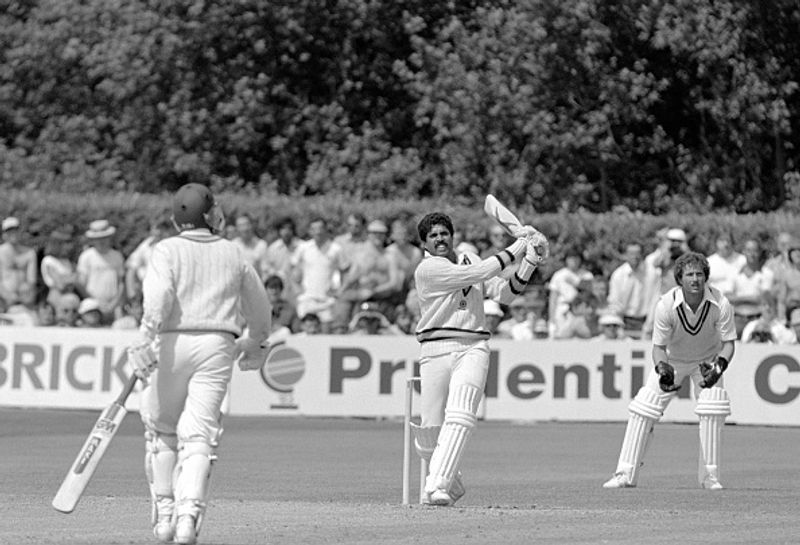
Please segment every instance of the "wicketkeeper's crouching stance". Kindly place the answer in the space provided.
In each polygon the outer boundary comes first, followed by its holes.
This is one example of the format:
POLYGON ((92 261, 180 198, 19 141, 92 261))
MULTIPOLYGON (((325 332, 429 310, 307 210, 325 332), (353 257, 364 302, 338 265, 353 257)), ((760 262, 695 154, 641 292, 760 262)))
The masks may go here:
POLYGON ((161 241, 155 246, 143 284, 144 310, 139 340, 128 348, 129 360, 146 385, 142 393, 140 411, 146 438, 145 467, 153 501, 152 522, 154 535, 159 541, 192 544, 196 542, 207 504, 209 479, 221 433, 221 408, 236 358, 242 369, 258 369, 267 355, 264 343, 270 329, 271 306, 258 275, 237 246, 217 234, 224 226, 224 219, 210 191, 200 184, 186 184, 175 194, 173 205, 173 219, 180 234, 161 241))
POLYGON ((709 489, 722 489, 720 474, 722 448, 721 437, 725 419, 731 413, 729 396, 723 386, 722 376, 733 356, 736 336, 732 306, 719 290, 705 285, 709 275, 709 263, 701 254, 691 252, 681 255, 676 262, 674 273, 678 285, 660 297, 655 309, 652 355, 655 365, 643 386, 628 407, 630 414, 615 475, 602 486, 606 488, 636 487, 641 465, 656 422, 660 419, 685 377, 690 375, 697 403, 695 411, 699 418, 700 451, 698 477, 701 487, 709 489))
POLYGON ((458 500, 465 492, 459 473, 459 467, 467 440, 476 426, 478 406, 484 391, 489 361, 488 332, 484 326, 483 301, 486 296, 507 303, 522 292, 536 268, 548 256, 547 239, 531 226, 519 227, 516 241, 499 254, 483 261, 476 254, 466 253, 456 256, 452 243, 453 225, 449 217, 441 212, 425 215, 418 225, 418 233, 425 249, 425 257, 416 270, 415 277, 421 311, 416 336, 421 345, 420 371, 421 385, 420 407, 421 425, 413 427, 418 454, 429 461, 429 471, 424 490, 427 504, 448 506, 458 500), (500 272, 516 262, 520 266, 508 281, 497 277, 500 272))

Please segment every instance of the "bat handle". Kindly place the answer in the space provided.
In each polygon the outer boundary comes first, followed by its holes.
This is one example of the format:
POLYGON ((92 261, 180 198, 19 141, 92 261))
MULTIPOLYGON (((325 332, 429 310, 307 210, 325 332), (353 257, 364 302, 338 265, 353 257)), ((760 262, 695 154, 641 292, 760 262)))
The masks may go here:
POLYGON ((136 374, 132 374, 128 379, 123 389, 118 396, 116 401, 119 405, 124 406, 127 399, 132 392, 135 386, 138 381, 138 377, 136 374))

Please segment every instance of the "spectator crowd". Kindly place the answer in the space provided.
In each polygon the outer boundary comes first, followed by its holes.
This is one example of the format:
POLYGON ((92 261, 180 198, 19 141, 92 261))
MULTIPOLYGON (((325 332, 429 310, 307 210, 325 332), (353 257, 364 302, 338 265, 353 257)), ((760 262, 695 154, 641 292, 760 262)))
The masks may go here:
MULTIPOLYGON (((279 218, 263 234, 258 232, 258 222, 248 215, 239 215, 228 224, 224 236, 238 244, 261 277, 272 305, 273 342, 294 335, 336 334, 413 335, 418 316, 413 272, 422 258, 414 217, 372 218, 352 213, 340 230, 321 217, 310 218, 302 237, 292 217, 279 218)), ((174 227, 168 218, 153 223, 146 238, 126 257, 115 246, 116 227, 107 219, 92 220, 81 235, 67 225, 54 230, 39 249, 26 244, 25 226, 14 216, 3 218, 0 251, 0 325, 137 328, 142 314, 141 288, 152 248, 163 238, 174 234, 174 227), (83 241, 76 251, 75 240, 83 241)), ((495 338, 524 340, 545 339, 648 339, 652 331, 652 310, 659 296, 675 285, 672 266, 679 255, 692 249, 686 232, 677 227, 656 232, 654 239, 631 242, 619 249, 618 266, 606 277, 584 260, 582 251, 568 248, 561 252, 563 263, 550 263, 552 272, 506 306, 491 300, 485 300, 486 326, 495 338)), ((800 247, 789 232, 776 235, 774 255, 767 255, 762 242, 755 238, 737 242, 725 233, 716 238, 714 252, 707 255, 710 268, 709 284, 723 292, 734 306, 737 333, 742 342, 798 343, 800 338, 800 247)), ((455 233, 459 252, 468 251, 486 259, 511 243, 504 231, 494 225, 484 232, 455 233)))

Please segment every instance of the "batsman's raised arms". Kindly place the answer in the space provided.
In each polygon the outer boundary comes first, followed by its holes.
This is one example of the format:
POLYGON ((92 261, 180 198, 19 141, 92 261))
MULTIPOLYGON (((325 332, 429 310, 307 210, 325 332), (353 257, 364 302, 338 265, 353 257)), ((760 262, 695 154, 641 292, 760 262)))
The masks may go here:
POLYGON ((485 213, 494 219, 510 235, 515 238, 523 238, 528 239, 528 244, 534 249, 535 259, 530 259, 530 261, 536 264, 540 264, 546 260, 549 256, 549 243, 547 239, 540 231, 529 225, 523 225, 517 216, 501 203, 491 194, 487 194, 484 204, 484 209, 485 213))

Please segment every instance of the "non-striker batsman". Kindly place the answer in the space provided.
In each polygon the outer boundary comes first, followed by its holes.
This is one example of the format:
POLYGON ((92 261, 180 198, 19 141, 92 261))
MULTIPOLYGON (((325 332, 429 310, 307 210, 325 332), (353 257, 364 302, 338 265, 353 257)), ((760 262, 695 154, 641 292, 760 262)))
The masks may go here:
POLYGON ((662 295, 655 307, 652 355, 654 366, 645 383, 628 406, 630 414, 615 474, 603 486, 607 488, 636 487, 642 461, 655 424, 675 397, 680 384, 687 375, 691 378, 696 400, 695 412, 699 417, 700 451, 698 478, 700 485, 707 489, 721 489, 720 470, 722 449, 721 438, 725 419, 731 413, 729 396, 724 388, 722 376, 734 354, 736 335, 732 305, 720 291, 708 285, 709 263, 700 253, 688 252, 680 256, 675 263, 674 275, 677 285, 662 295))
POLYGON ((210 190, 203 185, 192 183, 181 187, 173 198, 173 220, 179 233, 155 244, 143 283, 143 312, 139 340, 128 348, 129 360, 146 385, 142 393, 140 413, 145 427, 146 450, 145 466, 153 503, 153 532, 159 541, 191 544, 196 542, 208 501, 208 481, 222 431, 221 409, 236 357, 242 370, 260 368, 266 355, 265 341, 270 330, 270 303, 258 275, 239 247, 217 234, 224 228, 224 217, 210 190))
POLYGON ((453 247, 453 223, 447 215, 437 212, 426 215, 418 224, 418 233, 424 248, 424 258, 415 271, 415 279, 421 314, 417 327, 416 336, 421 345, 420 369, 421 389, 420 404, 421 424, 413 427, 416 448, 420 456, 429 460, 429 470, 424 491, 427 504, 450 506, 465 493, 459 474, 459 467, 466 443, 476 425, 478 406, 483 394, 489 363, 489 333, 484 324, 483 302, 486 297, 507 303, 522 292, 536 268, 547 256, 547 239, 531 226, 519 227, 516 241, 503 251, 485 260, 472 253, 457 255, 453 247), (498 277, 503 270, 521 259, 521 265, 508 281, 498 277))

